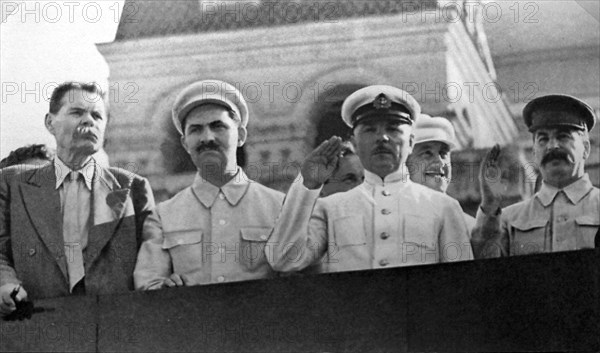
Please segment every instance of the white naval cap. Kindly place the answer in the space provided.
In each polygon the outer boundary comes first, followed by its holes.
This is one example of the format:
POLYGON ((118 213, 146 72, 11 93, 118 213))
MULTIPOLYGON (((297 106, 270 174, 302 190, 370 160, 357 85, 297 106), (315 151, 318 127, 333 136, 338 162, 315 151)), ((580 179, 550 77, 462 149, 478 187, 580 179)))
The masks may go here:
POLYGON ((223 106, 234 111, 237 117, 239 117, 241 126, 246 127, 248 120, 248 108, 241 92, 232 85, 223 81, 211 79, 192 83, 183 89, 177 96, 173 105, 172 114, 173 123, 181 135, 183 134, 182 123, 190 111, 196 107, 205 104, 215 104, 223 106))
POLYGON ((358 90, 347 97, 343 103, 341 111, 342 118, 348 126, 354 127, 359 123, 366 120, 377 119, 390 119, 399 120, 407 124, 412 124, 416 121, 421 109, 419 104, 408 92, 392 86, 384 85, 373 85, 358 90))
POLYGON ((432 117, 426 114, 421 114, 417 122, 413 131, 414 135, 414 144, 433 141, 438 141, 447 144, 451 150, 457 146, 456 142, 455 133, 452 123, 448 119, 441 117, 432 117))

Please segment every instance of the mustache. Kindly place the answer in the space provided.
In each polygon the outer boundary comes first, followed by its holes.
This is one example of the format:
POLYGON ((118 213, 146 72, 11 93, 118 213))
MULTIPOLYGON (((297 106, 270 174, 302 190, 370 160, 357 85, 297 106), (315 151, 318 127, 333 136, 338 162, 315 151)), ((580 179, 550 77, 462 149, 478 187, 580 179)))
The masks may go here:
POLYGON ((383 144, 379 144, 381 145, 378 145, 374 148, 373 153, 394 153, 394 151, 389 147, 383 144))
POLYGON ((554 160, 563 160, 571 164, 574 164, 575 162, 573 158, 568 152, 563 149, 559 148, 555 148, 546 153, 542 159, 541 164, 544 165, 554 160))
POLYGON ((81 126, 76 128, 74 132, 74 136, 77 138, 81 138, 81 137, 85 138, 90 137, 98 138, 98 134, 90 127, 85 126, 81 126))
POLYGON ((200 153, 205 151, 214 150, 218 150, 219 146, 216 142, 212 141, 208 141, 210 142, 199 144, 195 149, 197 153, 200 153))

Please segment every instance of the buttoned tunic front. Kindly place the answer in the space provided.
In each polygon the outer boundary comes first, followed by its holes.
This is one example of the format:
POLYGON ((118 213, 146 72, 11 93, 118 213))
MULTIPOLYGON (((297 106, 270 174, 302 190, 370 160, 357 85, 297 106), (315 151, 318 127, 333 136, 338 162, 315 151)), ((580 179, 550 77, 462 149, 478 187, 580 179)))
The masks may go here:
POLYGON ((136 289, 157 289, 162 287, 164 280, 174 273, 179 274, 186 285, 194 285, 237 281, 271 277, 274 273, 266 260, 264 248, 277 216, 280 210, 284 194, 268 188, 248 179, 245 173, 240 168, 235 177, 220 189, 197 175, 193 185, 176 194, 173 198, 158 205, 155 211, 148 218, 144 226, 144 241, 141 246, 134 275, 136 289))
POLYGON ((291 186, 267 247, 274 251, 267 256, 276 270, 285 271, 296 271, 319 262, 321 271, 328 272, 383 268, 393 266, 404 266, 473 259, 467 226, 458 202, 446 195, 410 181, 404 168, 387 176, 384 180, 369 171, 365 171, 365 182, 352 190, 318 200, 319 190, 309 190, 303 186, 301 175, 291 186))
POLYGON ((594 248, 594 239, 600 223, 600 190, 592 185, 587 174, 561 190, 543 182, 540 191, 531 198, 504 208, 498 215, 487 215, 479 209, 476 218, 476 225, 472 235, 477 258, 508 256, 573 250, 589 248, 594 248))

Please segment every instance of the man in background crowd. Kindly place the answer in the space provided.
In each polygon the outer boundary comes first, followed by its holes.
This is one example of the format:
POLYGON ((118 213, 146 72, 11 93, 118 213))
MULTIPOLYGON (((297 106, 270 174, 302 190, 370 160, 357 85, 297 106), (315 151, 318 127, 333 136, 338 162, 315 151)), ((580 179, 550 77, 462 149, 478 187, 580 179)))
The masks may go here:
MULTIPOLYGON (((411 177, 412 181, 428 187, 439 192, 446 193, 452 177, 451 156, 451 152, 456 146, 456 141, 454 128, 448 120, 442 117, 431 117, 425 114, 421 114, 420 118, 416 121, 414 132, 415 138, 413 151, 409 156, 407 160, 407 164, 411 177)), ((475 218, 463 212, 464 217, 470 232, 474 226, 475 218)))
POLYGON ((54 153, 48 149, 48 147, 42 144, 34 144, 22 147, 21 147, 13 151, 6 157, 0 161, 0 168, 4 168, 21 164, 37 166, 41 166, 51 161, 54 157, 54 153))
POLYGON ((336 168, 330 177, 325 181, 321 190, 320 197, 325 197, 340 192, 346 192, 361 184, 364 180, 364 169, 360 161, 360 158, 356 155, 354 147, 350 141, 343 141, 340 156, 338 160, 336 168))

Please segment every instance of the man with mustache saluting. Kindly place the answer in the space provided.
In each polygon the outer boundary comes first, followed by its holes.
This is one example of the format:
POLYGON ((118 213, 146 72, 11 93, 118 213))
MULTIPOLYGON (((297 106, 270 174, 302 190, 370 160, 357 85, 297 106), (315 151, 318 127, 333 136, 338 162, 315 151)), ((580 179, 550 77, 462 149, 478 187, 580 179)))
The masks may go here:
POLYGON ((17 302, 32 298, 41 298, 71 295, 116 293, 133 289, 133 272, 144 218, 154 206, 153 194, 146 179, 121 169, 104 167, 97 163, 92 156, 102 147, 109 116, 107 96, 94 84, 68 82, 57 87, 52 93, 49 110, 45 118, 45 127, 56 139, 57 148, 55 161, 38 168, 19 166, 3 169, 0 181, 0 312, 3 316, 15 311, 17 302))
POLYGON ((274 250, 269 260, 277 271, 296 271, 321 261, 321 271, 328 272, 381 268, 473 259, 468 232, 459 203, 448 196, 411 181, 404 164, 413 147, 413 124, 420 112, 420 106, 407 92, 391 86, 377 85, 360 89, 349 96, 342 105, 342 118, 353 130, 354 145, 365 170, 365 182, 349 191, 319 199, 319 192, 324 182, 336 167, 342 141, 336 136, 324 142, 308 155, 301 167, 301 174, 289 190, 269 243, 274 250))
POLYGON ((476 218, 477 222, 473 234, 473 247, 477 258, 519 255, 547 252, 574 250, 594 247, 594 239, 600 223, 600 197, 599 188, 593 187, 584 169, 585 161, 590 153, 589 132, 593 127, 596 118, 591 107, 576 98, 564 95, 550 95, 537 98, 528 103, 523 110, 523 118, 533 136, 533 153, 542 177, 542 185, 539 191, 531 198, 500 210, 501 194, 494 189, 493 180, 486 174, 489 169, 498 171, 497 158, 500 152, 499 147, 495 146, 487 155, 480 168, 480 182, 482 194, 482 203, 476 218))
POLYGON ((182 90, 174 102, 172 116, 174 124, 181 135, 181 143, 190 156, 198 172, 192 185, 159 205, 149 217, 144 227, 144 241, 141 247, 134 275, 136 288, 144 290, 178 286, 187 286, 266 278, 275 275, 265 257, 264 248, 283 200, 283 194, 250 180, 237 164, 236 149, 244 144, 247 135, 248 109, 241 93, 230 84, 216 80, 206 80, 193 83, 182 90))

